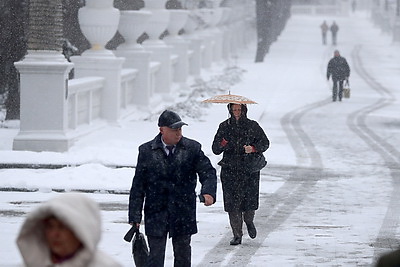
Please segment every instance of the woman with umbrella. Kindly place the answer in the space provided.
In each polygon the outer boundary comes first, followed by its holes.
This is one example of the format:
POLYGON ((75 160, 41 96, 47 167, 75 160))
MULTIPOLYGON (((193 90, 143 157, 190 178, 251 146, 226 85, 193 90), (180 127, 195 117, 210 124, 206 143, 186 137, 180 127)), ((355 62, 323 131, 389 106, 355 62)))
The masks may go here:
POLYGON ((260 170, 266 163, 262 153, 269 148, 269 141, 265 133, 256 121, 247 118, 247 105, 237 102, 228 104, 228 108, 230 117, 221 123, 214 138, 212 146, 213 153, 217 155, 223 153, 223 159, 218 163, 221 167, 221 171, 220 176, 222 184, 224 204, 224 210, 228 213, 233 235, 230 245, 237 245, 241 244, 243 232, 243 220, 246 224, 248 233, 253 240, 256 237, 257 233, 254 223, 255 210, 257 210, 259 205, 259 190, 260 170))

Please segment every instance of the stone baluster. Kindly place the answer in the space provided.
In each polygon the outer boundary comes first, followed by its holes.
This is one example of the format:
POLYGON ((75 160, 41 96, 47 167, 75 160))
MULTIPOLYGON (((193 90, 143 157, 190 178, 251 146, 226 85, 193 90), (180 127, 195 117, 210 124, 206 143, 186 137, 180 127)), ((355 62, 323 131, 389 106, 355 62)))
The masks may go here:
POLYGON ((145 29, 145 31, 149 38, 143 42, 143 47, 148 51, 152 52, 151 57, 151 61, 160 62, 160 67, 155 77, 155 92, 160 94, 162 97, 167 98, 170 96, 172 71, 171 70, 171 49, 164 41, 160 39, 161 35, 167 28, 170 17, 170 12, 165 7, 166 0, 145 0, 145 6, 142 10, 151 12, 151 16, 145 29))
POLYGON ((122 65, 125 59, 117 57, 109 50, 105 48, 105 44, 114 36, 118 28, 120 16, 119 10, 113 7, 113 0, 86 0, 86 6, 80 9, 78 14, 79 22, 82 32, 89 41, 92 47, 80 56, 71 57, 71 61, 75 64, 75 77, 78 78, 90 76, 95 76, 104 77, 106 82, 102 92, 101 113, 102 117, 110 123, 116 123, 120 117, 121 105, 121 79, 122 65))
POLYGON ((121 12, 121 19, 118 28, 119 32, 125 40, 115 51, 115 55, 119 57, 123 57, 126 59, 123 65, 124 68, 133 68, 138 70, 138 74, 135 82, 135 86, 133 94, 133 104, 144 107, 148 107, 154 94, 154 89, 151 85, 150 62, 152 52, 146 51, 141 44, 137 43, 137 39, 143 34, 152 15, 151 12, 140 10, 126 10, 121 12))
POLYGON ((231 44, 230 39, 231 39, 229 27, 229 21, 231 14, 231 8, 227 7, 222 7, 223 13, 221 21, 222 41, 222 57, 224 60, 228 60, 230 58, 231 54, 230 55, 231 49, 231 44))
POLYGON ((188 17, 185 24, 183 28, 185 33, 182 37, 189 42, 189 50, 191 54, 189 62, 189 73, 195 77, 199 77, 201 73, 201 69, 202 63, 201 65, 202 49, 203 41, 197 33, 199 18, 195 10, 193 9, 189 11, 188 17))
POLYGON ((202 40, 202 55, 201 59, 202 67, 203 68, 207 69, 211 67, 212 63, 213 51, 213 36, 210 30, 210 24, 212 20, 212 13, 211 9, 207 8, 201 8, 196 10, 196 14, 199 16, 201 23, 199 27, 200 31, 199 29, 198 35, 202 40))
POLYGON ((214 7, 210 10, 211 12, 211 16, 210 27, 209 31, 213 37, 212 48, 212 60, 216 62, 220 61, 222 58, 222 50, 223 38, 222 40, 223 35, 222 31, 216 26, 220 24, 223 14, 223 9, 218 7, 214 7))
POLYGON ((68 62, 59 51, 28 51, 28 54, 23 61, 14 63, 20 74, 20 107, 20 130, 18 134, 14 139, 13 146, 13 150, 48 151, 63 152, 68 150, 73 141, 67 134, 68 128, 68 115, 67 111, 68 89, 68 75, 74 64, 68 62))
POLYGON ((171 46, 172 50, 172 53, 178 56, 177 62, 173 72, 173 81, 179 83, 181 88, 185 87, 186 81, 188 77, 189 71, 189 66, 188 53, 189 43, 178 34, 185 24, 188 17, 188 11, 180 9, 170 9, 170 20, 167 28, 169 35, 164 38, 167 45, 171 46))

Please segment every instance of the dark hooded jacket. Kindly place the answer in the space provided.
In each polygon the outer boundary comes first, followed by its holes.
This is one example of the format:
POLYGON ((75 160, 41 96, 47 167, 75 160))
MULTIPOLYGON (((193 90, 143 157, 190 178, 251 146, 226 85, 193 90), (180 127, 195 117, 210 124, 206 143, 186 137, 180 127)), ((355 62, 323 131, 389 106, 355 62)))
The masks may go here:
POLYGON ((202 186, 200 194, 209 194, 216 200, 216 189, 217 183, 216 170, 201 149, 201 144, 194 140, 183 137, 176 146, 172 161, 168 160, 167 155, 164 150, 160 133, 154 139, 140 146, 136 169, 130 192, 129 209, 129 222, 140 223, 142 219, 142 209, 144 203, 144 211, 145 229, 146 235, 155 236, 163 236, 167 231, 171 237, 197 233, 196 214, 196 195, 197 175, 202 186))
POLYGON ((219 164, 222 167, 220 176, 223 188, 224 206, 225 211, 245 211, 258 209, 259 187, 260 172, 252 172, 248 171, 247 166, 251 157, 250 155, 245 153, 243 145, 253 145, 258 154, 268 150, 270 142, 263 130, 256 121, 247 118, 247 109, 246 105, 242 105, 241 117, 237 122, 234 117, 231 108, 231 104, 229 104, 228 109, 230 113, 230 118, 221 123, 214 138, 212 149, 213 153, 217 155, 223 153, 223 157, 219 164), (221 142, 224 137, 228 142, 226 146, 222 146, 221 142))
POLYGON ((349 77, 350 75, 350 68, 345 58, 340 56, 335 56, 329 61, 327 69, 327 78, 328 80, 330 76, 332 76, 332 80, 337 81, 342 81, 349 77))

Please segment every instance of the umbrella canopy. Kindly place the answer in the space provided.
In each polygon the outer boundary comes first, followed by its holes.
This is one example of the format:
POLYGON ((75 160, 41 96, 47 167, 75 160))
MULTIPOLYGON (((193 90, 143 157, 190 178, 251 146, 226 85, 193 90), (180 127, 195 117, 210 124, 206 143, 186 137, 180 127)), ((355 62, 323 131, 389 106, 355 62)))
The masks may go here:
POLYGON ((217 95, 208 99, 202 101, 202 102, 209 103, 224 103, 243 104, 257 104, 257 102, 243 96, 237 95, 228 94, 226 95, 217 95))

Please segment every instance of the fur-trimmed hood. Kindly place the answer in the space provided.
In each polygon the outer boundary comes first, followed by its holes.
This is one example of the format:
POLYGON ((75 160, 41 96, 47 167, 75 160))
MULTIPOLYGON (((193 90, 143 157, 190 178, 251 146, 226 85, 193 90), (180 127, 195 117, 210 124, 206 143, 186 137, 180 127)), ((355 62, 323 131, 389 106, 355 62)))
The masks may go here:
POLYGON ((51 216, 55 217, 61 221, 73 231, 83 244, 83 248, 72 258, 58 265, 57 266, 71 266, 75 267, 80 266, 84 267, 91 266, 121 266, 104 253, 98 251, 97 247, 101 237, 101 218, 98 204, 84 195, 79 193, 64 193, 42 204, 28 215, 21 228, 17 238, 17 244, 26 266, 55 266, 50 260, 50 252, 48 247, 44 238, 43 225, 43 220, 51 216))

